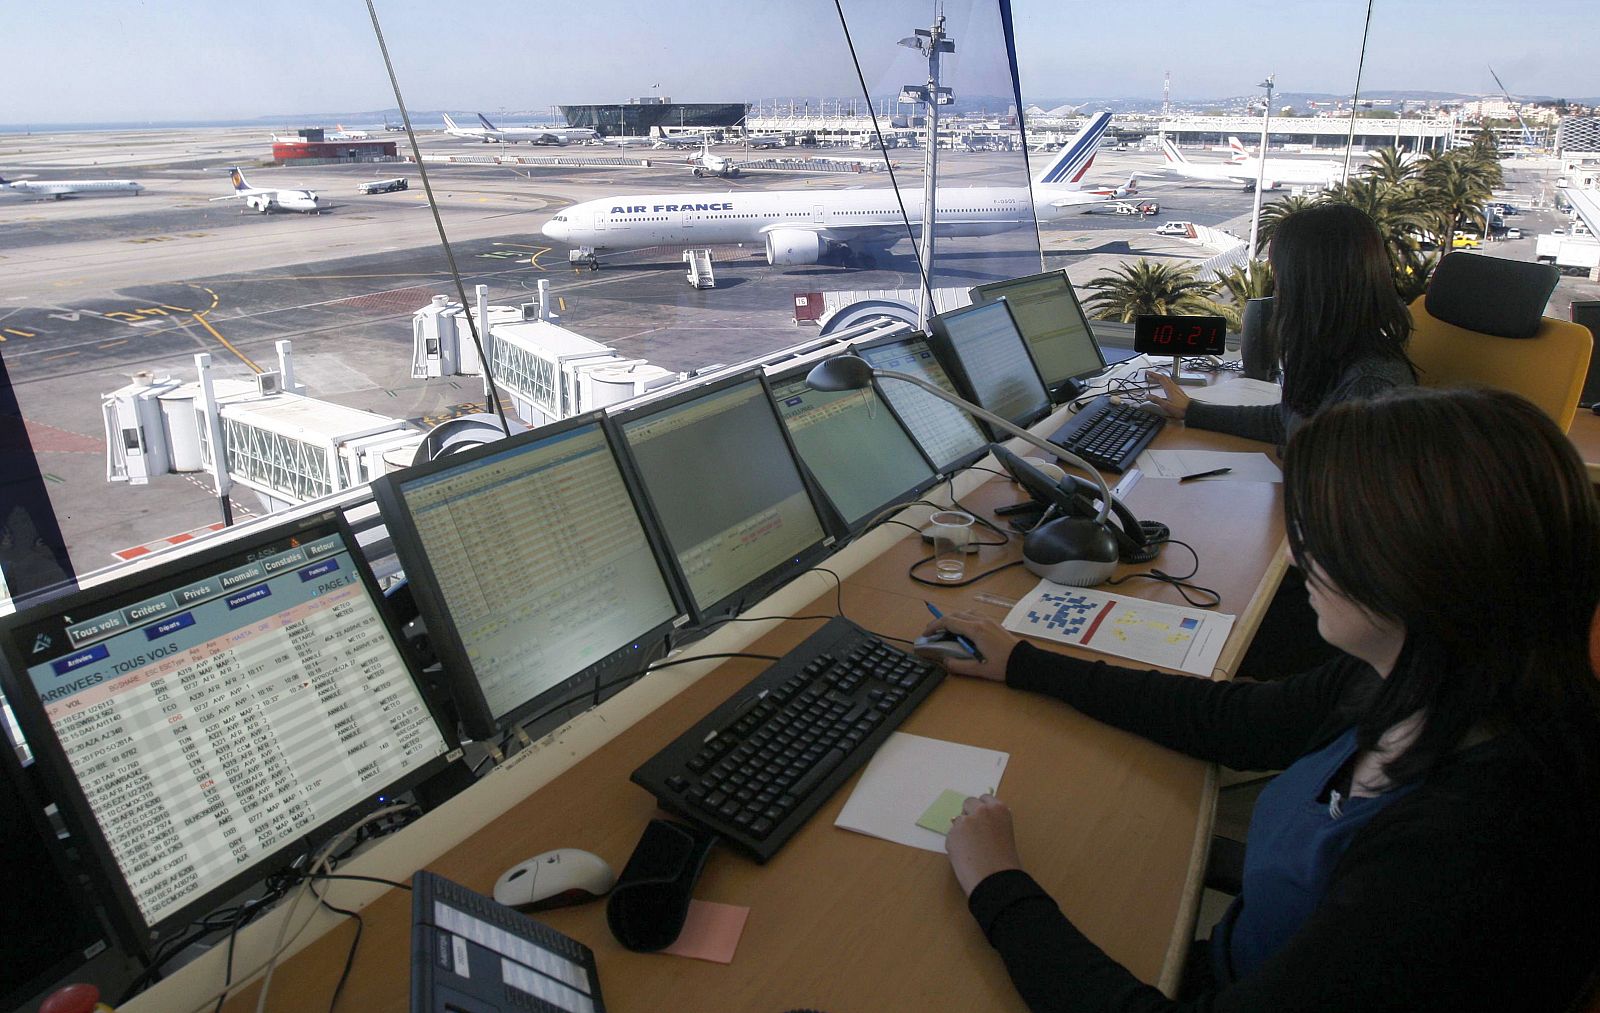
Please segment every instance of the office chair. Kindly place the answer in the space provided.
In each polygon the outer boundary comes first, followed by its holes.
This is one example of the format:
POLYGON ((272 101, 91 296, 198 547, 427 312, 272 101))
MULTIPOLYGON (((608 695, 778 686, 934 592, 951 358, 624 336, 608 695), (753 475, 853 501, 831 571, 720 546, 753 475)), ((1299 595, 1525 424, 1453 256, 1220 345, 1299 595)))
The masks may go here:
POLYGON ((1566 432, 1573 422, 1595 340, 1584 326, 1542 315, 1560 273, 1555 267, 1457 252, 1442 258, 1424 295, 1411 304, 1414 329, 1407 351, 1424 386, 1489 386, 1514 391, 1540 407, 1566 432))

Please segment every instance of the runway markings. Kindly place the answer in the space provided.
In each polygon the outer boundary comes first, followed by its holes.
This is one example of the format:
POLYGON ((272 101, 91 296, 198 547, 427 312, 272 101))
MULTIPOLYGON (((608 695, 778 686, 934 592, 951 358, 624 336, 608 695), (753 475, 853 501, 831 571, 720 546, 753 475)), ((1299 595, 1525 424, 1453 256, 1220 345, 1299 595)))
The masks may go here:
POLYGON ((61 353, 44 357, 44 361, 52 361, 75 356, 79 353, 76 351, 69 351, 67 352, 61 353))
POLYGON ((12 328, 0 328, 0 341, 6 340, 5 335, 12 335, 18 337, 32 337, 36 336, 35 332, 12 328))
POLYGON ((106 349, 126 344, 128 343, 128 339, 121 339, 104 343, 96 346, 101 349, 106 349))
POLYGON ((212 326, 205 318, 203 313, 197 312, 193 314, 193 319, 203 327, 212 335, 226 348, 255 373, 261 373, 265 371, 241 352, 212 326))

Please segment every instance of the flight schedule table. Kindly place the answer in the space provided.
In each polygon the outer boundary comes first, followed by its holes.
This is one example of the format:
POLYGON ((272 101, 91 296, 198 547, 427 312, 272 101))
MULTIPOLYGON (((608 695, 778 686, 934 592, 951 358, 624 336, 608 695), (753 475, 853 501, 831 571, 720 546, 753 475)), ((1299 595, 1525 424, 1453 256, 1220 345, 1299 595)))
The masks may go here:
POLYGON ((84 645, 29 669, 48 719, 144 917, 151 922, 286 844, 444 751, 438 730, 348 556, 329 539, 325 554, 314 544, 298 546, 214 578, 67 628, 67 637, 84 645))

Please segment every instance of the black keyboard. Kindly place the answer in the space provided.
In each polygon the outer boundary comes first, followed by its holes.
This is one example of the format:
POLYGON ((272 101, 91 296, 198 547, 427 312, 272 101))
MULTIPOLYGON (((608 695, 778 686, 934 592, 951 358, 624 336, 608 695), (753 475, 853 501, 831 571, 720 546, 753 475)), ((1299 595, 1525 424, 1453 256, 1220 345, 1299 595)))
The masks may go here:
POLYGON ((1050 437, 1051 441, 1068 449, 1099 469, 1121 472, 1131 467, 1139 454, 1158 434, 1165 420, 1162 416, 1132 404, 1113 403, 1108 395, 1101 395, 1090 401, 1050 437))
POLYGON ((708 828, 764 863, 822 806, 943 678, 943 669, 889 645, 842 617, 836 617, 632 773, 631 779, 654 794, 661 806, 708 828))

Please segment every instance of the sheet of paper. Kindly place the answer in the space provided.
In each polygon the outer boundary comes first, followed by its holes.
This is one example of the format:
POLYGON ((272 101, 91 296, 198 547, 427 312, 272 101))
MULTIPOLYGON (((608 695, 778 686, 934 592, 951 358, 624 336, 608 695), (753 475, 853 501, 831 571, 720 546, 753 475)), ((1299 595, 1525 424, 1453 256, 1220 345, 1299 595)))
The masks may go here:
POLYGON ((947 789, 965 797, 996 792, 1010 755, 1006 753, 896 731, 885 741, 869 763, 835 822, 835 826, 928 851, 945 853, 945 836, 918 825, 918 820, 947 789))
POLYGON ((1194 481, 1237 481, 1282 482, 1282 471, 1266 453, 1193 450, 1159 450, 1147 449, 1137 457, 1136 467, 1148 477, 1176 479, 1222 468, 1231 468, 1230 473, 1194 481))
POLYGON ((691 899, 684 925, 677 940, 660 952, 725 964, 731 963, 750 911, 747 907, 691 899))
POLYGON ((1044 581, 1023 597, 1002 622, 1012 632, 1070 644, 1149 665, 1156 665, 1210 678, 1236 617, 1230 615, 1176 606, 1044 581))
POLYGON ((1265 381, 1240 377, 1203 387, 1190 388, 1187 392, 1192 399, 1215 405, 1254 405, 1277 404, 1281 399, 1281 389, 1278 385, 1265 381))

